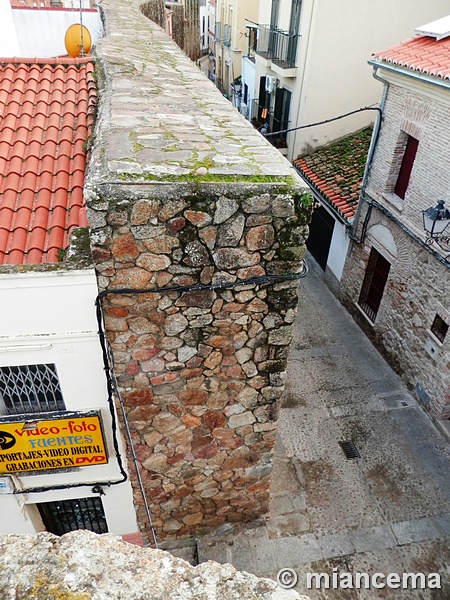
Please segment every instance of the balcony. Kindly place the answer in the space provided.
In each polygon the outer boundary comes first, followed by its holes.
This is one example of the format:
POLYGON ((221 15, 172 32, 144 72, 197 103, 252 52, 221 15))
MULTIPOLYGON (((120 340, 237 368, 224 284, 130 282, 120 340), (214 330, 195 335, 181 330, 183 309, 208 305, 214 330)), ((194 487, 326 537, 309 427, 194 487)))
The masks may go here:
POLYGON ((299 34, 293 34, 280 30, 273 29, 265 25, 258 25, 258 31, 256 49, 256 54, 271 61, 282 69, 292 69, 296 67, 296 58, 299 34))
POLYGON ((226 46, 230 47, 231 45, 231 26, 226 24, 224 24, 223 31, 223 44, 226 46))
POLYGON ((221 43, 226 46, 231 47, 231 26, 227 24, 223 24, 219 22, 215 22, 215 40, 213 40, 217 43, 221 43))

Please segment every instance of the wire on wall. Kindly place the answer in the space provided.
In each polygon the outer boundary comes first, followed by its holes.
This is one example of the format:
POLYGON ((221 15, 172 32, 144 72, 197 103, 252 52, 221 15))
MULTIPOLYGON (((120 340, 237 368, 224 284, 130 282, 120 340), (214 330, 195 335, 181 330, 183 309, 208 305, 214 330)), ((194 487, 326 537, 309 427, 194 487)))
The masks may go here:
POLYGON ((108 383, 108 396, 112 399, 113 387, 119 401, 121 412, 137 478, 139 488, 143 501, 155 548, 159 548, 149 506, 146 496, 140 472, 125 408, 114 372, 112 355, 108 351, 103 323, 101 305, 102 301, 107 295, 128 294, 145 294, 152 293, 187 292, 203 290, 217 290, 249 285, 268 285, 284 281, 294 281, 306 277, 308 270, 308 265, 304 259, 300 272, 292 274, 270 275, 256 277, 230 282, 158 287, 142 289, 121 288, 102 291, 97 297, 96 302, 97 319, 99 327, 99 333, 104 362, 104 367, 108 383))
POLYGON ((94 493, 102 493, 102 487, 115 485, 123 483, 127 480, 128 476, 124 468, 118 442, 118 432, 114 401, 114 393, 118 398, 136 473, 139 487, 141 493, 155 548, 159 548, 158 545, 150 511, 140 473, 129 426, 123 402, 114 372, 112 356, 108 350, 104 326, 103 327, 102 299, 108 295, 125 294, 145 294, 152 293, 187 292, 205 290, 223 290, 241 286, 253 285, 257 286, 274 284, 285 281, 294 281, 306 277, 308 270, 308 265, 303 259, 301 271, 297 273, 261 276, 230 282, 225 282, 206 284, 198 284, 179 286, 169 286, 144 289, 121 288, 101 291, 95 301, 98 332, 107 385, 108 405, 111 417, 111 425, 114 451, 122 478, 115 480, 92 482, 83 482, 27 488, 15 489, 13 494, 23 494, 40 493, 50 491, 83 487, 91 487, 94 493))

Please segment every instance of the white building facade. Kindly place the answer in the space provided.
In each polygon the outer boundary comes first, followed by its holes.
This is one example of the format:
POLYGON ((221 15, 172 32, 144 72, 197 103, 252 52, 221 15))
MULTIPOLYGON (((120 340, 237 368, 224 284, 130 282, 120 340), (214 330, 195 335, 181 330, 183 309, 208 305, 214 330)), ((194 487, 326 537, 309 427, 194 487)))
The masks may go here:
POLYGON ((128 476, 123 442, 112 419, 95 310, 97 287, 93 269, 66 271, 42 269, 38 272, 15 273, 3 268, 0 277, 2 308, 0 350, 0 429, 13 434, 21 442, 25 438, 27 451, 20 453, 13 446, 0 452, 0 531, 7 533, 31 533, 48 530, 58 533, 58 527, 84 528, 124 535, 125 539, 138 537, 131 487, 128 476), (88 430, 80 425, 93 413, 99 416, 106 453, 106 464, 96 464, 100 449, 87 443, 94 425, 90 425, 88 430))
MULTIPOLYGON (((372 78, 367 67, 367 57, 381 47, 387 47, 411 35, 417 23, 430 21, 446 14, 449 5, 443 0, 435 0, 425 3, 415 3, 413 11, 408 0, 400 0, 394 4, 385 0, 375 3, 364 3, 357 0, 350 0, 343 4, 328 0, 261 0, 256 24, 247 23, 250 43, 243 70, 243 85, 250 89, 248 96, 253 102, 247 110, 249 120, 255 119, 254 124, 259 127, 267 120, 271 133, 327 120, 354 110, 377 103, 381 92, 381 85, 372 78)), ((309 152, 314 149, 361 129, 374 122, 374 112, 361 112, 346 118, 322 125, 272 137, 275 146, 283 150, 290 160, 309 152)))

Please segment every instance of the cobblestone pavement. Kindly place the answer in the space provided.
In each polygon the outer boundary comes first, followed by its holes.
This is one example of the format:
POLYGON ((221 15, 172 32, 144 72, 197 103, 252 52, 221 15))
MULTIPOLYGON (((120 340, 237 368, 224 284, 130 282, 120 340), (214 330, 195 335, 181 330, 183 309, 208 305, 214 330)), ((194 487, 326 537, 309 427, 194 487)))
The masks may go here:
POLYGON ((310 273, 300 284, 300 305, 288 368, 287 384, 280 415, 271 493, 271 516, 268 522, 239 533, 232 531, 199 540, 198 551, 200 561, 211 559, 231 563, 239 569, 275 578, 279 569, 286 567, 297 570, 299 579, 296 589, 315 599, 391 598, 450 599, 450 444, 411 395, 400 379, 388 366, 322 281, 320 269, 310 258, 310 273), (442 590, 375 590, 306 590, 306 572, 332 573, 335 566, 339 572, 397 573, 410 572, 441 573, 442 590), (347 459, 338 442, 353 440, 361 458, 347 459))

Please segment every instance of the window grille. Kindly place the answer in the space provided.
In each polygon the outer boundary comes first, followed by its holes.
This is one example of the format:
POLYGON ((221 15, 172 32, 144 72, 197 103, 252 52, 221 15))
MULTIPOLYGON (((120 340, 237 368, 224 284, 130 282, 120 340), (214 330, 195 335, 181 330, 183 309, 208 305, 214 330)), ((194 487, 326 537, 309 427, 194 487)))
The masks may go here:
POLYGON ((390 263, 376 250, 372 247, 369 259, 366 272, 359 297, 358 304, 371 321, 375 321, 382 298, 390 269, 390 263))
POLYGON ((439 341, 444 342, 447 333, 449 328, 449 326, 437 313, 431 327, 431 331, 436 337, 439 341))
POLYGON ((65 410, 65 406, 55 364, 38 364, 34 365, 4 367, 0 367, 0 414, 25 414, 58 411, 65 410))
POLYGON ((100 498, 96 497, 86 498, 40 503, 37 506, 46 529, 48 531, 56 535, 62 535, 69 532, 81 529, 85 529, 99 534, 108 533, 108 528, 102 503, 100 498))

